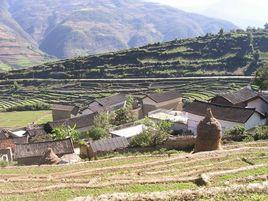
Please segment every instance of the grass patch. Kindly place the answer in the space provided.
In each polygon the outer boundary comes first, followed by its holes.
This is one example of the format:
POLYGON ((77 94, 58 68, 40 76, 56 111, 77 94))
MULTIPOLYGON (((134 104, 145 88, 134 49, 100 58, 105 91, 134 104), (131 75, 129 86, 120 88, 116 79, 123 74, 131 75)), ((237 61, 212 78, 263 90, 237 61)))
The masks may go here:
POLYGON ((12 128, 23 127, 30 123, 34 122, 38 124, 46 123, 47 122, 52 120, 52 118, 51 111, 24 111, 22 112, 1 112, 0 115, 0 127, 10 127, 12 128))

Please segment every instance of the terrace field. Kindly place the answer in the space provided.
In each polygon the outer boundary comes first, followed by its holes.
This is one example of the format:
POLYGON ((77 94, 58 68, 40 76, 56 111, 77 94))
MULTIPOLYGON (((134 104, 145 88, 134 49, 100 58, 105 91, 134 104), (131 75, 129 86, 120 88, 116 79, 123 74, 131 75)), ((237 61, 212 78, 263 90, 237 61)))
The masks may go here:
POLYGON ((52 79, 4 80, 0 81, 0 110, 3 111, 22 105, 32 105, 46 103, 70 103, 83 106, 95 99, 98 98, 121 92, 138 95, 143 95, 147 93, 153 92, 158 89, 167 90, 171 90, 175 89, 180 91, 183 95, 185 101, 195 99, 206 100, 212 97, 216 94, 240 89, 242 87, 246 86, 252 82, 252 77, 222 77, 200 78, 160 78, 130 79, 102 79, 104 80, 61 79, 54 80, 52 79))
POLYGON ((91 200, 161 200, 267 200, 268 196, 268 141, 258 141, 247 143, 236 143, 224 145, 224 150, 220 151, 193 154, 185 152, 169 151, 148 154, 122 155, 115 158, 110 158, 70 165, 56 166, 9 167, 4 168, 0 168, 0 201, 15 200, 37 200, 41 201, 60 200, 68 200, 82 196, 93 196, 87 200, 91 200), (101 198, 97 196, 103 195, 101 198))

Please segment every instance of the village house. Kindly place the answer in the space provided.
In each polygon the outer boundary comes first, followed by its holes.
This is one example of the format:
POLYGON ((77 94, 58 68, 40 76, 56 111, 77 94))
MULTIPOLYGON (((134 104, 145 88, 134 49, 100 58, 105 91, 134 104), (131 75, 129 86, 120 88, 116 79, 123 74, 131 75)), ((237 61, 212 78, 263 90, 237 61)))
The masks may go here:
POLYGON ((162 121, 167 121, 172 123, 172 125, 171 130, 175 133, 177 133, 183 131, 187 131, 188 129, 187 122, 188 124, 188 117, 187 117, 185 112, 180 111, 168 110, 163 109, 159 109, 148 113, 148 117, 153 120, 157 122, 162 121))
POLYGON ((208 108, 210 108, 214 117, 221 123, 222 129, 224 131, 239 126, 244 126, 248 130, 260 125, 265 125, 266 121, 265 116, 261 113, 257 111, 253 108, 246 108, 233 106, 221 105, 205 102, 195 100, 195 101, 185 106, 184 111, 187 112, 188 122, 188 129, 192 131, 195 135, 197 131, 197 126, 201 120, 205 117, 208 108))
POLYGON ((110 112, 108 111, 114 111, 121 108, 125 105, 127 99, 127 95, 125 94, 117 94, 112 96, 111 96, 100 99, 97 99, 92 102, 85 108, 80 111, 81 115, 86 115, 94 113, 100 113, 104 111, 110 112))
POLYGON ((98 114, 96 113, 92 113, 90 114, 67 119, 57 121, 49 122, 44 126, 45 130, 47 133, 51 133, 54 129, 61 127, 66 127, 75 128, 77 131, 82 132, 86 132, 90 130, 90 129, 93 125, 95 116, 98 114))
POLYGON ((241 107, 245 107, 247 106, 246 101, 247 101, 257 96, 258 94, 258 93, 252 90, 251 87, 248 86, 243 88, 238 91, 221 94, 217 95, 209 101, 212 102, 210 103, 221 105, 237 106, 241 107))
POLYGON ((159 93, 155 93, 146 95, 142 100, 142 107, 144 116, 147 116, 149 112, 159 109, 163 109, 172 110, 181 111, 183 106, 182 97, 181 93, 178 91, 175 90, 166 92, 159 93))
POLYGON ((268 112, 268 97, 265 96, 260 93, 259 94, 252 98, 246 101, 245 100, 246 108, 255 108, 256 110, 257 111, 267 116, 268 112))
POLYGON ((54 104, 53 106, 52 104, 51 110, 52 108, 52 113, 53 121, 62 120, 62 119, 66 119, 74 117, 78 114, 79 108, 80 107, 67 105, 54 104))
POLYGON ((74 148, 72 140, 69 137, 68 139, 53 141, 42 142, 36 143, 20 144, 16 145, 14 156, 15 161, 17 161, 19 165, 29 165, 40 164, 42 158, 49 148, 51 148, 55 154, 59 157, 61 157, 64 155, 69 154, 73 154, 74 152, 74 148))

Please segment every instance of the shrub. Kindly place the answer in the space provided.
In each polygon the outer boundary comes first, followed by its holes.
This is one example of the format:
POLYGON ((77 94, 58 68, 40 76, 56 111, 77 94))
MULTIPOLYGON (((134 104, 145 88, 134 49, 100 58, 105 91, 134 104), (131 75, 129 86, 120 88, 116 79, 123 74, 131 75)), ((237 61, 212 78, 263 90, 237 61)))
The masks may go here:
POLYGON ((240 141, 244 140, 247 136, 248 135, 246 131, 245 127, 241 126, 238 126, 236 127, 225 131, 224 135, 224 139, 225 138, 229 140, 236 141, 240 141))
POLYGON ((6 161, 0 161, 0 167, 3 167, 1 168, 6 167, 10 164, 6 161))
POLYGON ((152 123, 151 120, 145 119, 144 121, 147 128, 146 130, 139 135, 138 135, 131 139, 130 146, 135 147, 142 147, 155 146, 163 144, 168 138, 170 134, 171 123, 169 122, 164 121, 157 124, 156 125, 153 121, 152 123))
POLYGON ((93 140, 97 140, 110 137, 109 134, 109 133, 105 128, 97 127, 93 127, 88 133, 88 137, 92 138, 93 140))
POLYGON ((94 127, 98 128, 102 128, 108 131, 112 126, 111 124, 112 118, 113 120, 112 114, 110 114, 106 112, 103 112, 101 113, 94 118, 94 123, 93 121, 94 127))
POLYGON ((257 140, 267 140, 268 138, 268 126, 261 126, 257 127, 255 132, 254 139, 257 140))

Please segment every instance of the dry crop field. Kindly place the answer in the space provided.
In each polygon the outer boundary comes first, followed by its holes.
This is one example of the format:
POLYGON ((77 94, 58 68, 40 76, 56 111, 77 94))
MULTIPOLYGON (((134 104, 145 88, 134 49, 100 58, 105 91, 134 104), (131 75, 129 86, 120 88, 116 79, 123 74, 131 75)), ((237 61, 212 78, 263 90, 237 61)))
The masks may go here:
POLYGON ((56 166, 8 167, 0 169, 0 200, 37 200, 41 201, 45 200, 49 201, 54 200, 70 200, 75 199, 76 201, 89 200, 212 200, 268 200, 268 141, 258 141, 260 142, 238 143, 225 145, 223 151, 207 152, 194 154, 183 152, 166 152, 163 154, 147 154, 129 155, 70 165, 56 166), (76 198, 82 196, 89 196, 86 198, 76 198))

